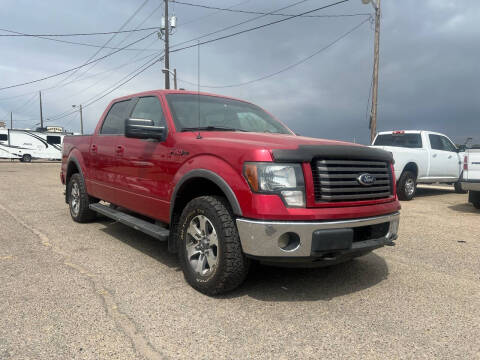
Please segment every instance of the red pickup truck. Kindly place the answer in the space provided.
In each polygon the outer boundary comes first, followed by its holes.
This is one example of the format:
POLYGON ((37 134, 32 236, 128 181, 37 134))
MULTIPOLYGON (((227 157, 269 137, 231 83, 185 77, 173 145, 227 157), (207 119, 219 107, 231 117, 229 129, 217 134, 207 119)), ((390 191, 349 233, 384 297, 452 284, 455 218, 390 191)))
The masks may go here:
POLYGON ((176 252, 186 279, 196 290, 212 295, 232 290, 244 281, 252 260, 274 265, 320 266, 338 263, 362 255, 385 245, 392 245, 397 236, 400 206, 396 194, 392 154, 385 151, 348 143, 297 136, 287 127, 261 108, 248 102, 211 94, 182 91, 160 90, 140 93, 113 100, 102 115, 93 135, 64 137, 61 181, 66 187, 66 199, 74 222, 94 221, 97 212, 168 243, 169 251, 176 252))

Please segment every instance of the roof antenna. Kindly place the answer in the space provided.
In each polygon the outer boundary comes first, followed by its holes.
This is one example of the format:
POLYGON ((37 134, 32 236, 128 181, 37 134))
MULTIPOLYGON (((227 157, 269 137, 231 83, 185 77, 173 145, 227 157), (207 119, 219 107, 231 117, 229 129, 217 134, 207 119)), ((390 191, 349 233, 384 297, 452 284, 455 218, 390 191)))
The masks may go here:
POLYGON ((197 103, 198 123, 198 130, 197 139, 201 139, 202 137, 200 131, 200 80, 200 43, 198 39, 197 42, 197 103))

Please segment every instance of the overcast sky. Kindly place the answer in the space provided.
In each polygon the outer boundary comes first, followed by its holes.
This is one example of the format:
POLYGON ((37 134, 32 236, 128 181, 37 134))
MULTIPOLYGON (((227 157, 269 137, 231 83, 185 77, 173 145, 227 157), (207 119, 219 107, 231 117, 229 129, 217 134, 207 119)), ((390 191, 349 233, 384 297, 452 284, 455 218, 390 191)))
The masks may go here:
MULTIPOLYGON (((480 0, 382 0, 382 11, 378 114, 378 130, 407 129, 433 130, 445 133, 458 143, 463 143, 469 135, 480 143, 480 0)), ((374 26, 367 21, 357 30, 307 61, 276 76, 247 85, 215 89, 201 87, 202 91, 214 92, 251 101, 265 108, 302 135, 368 143, 368 120, 366 115, 372 72, 374 26)), ((200 84, 218 86, 243 83, 274 73, 306 58, 343 35, 369 17, 362 15, 346 17, 297 18, 227 39, 201 46, 200 84)), ((71 110, 71 104, 85 104, 98 97, 163 49, 163 41, 153 35, 130 47, 135 50, 122 51, 69 76, 65 75, 30 85, 0 91, 0 120, 9 120, 9 113, 13 110, 15 128, 33 128, 39 120, 38 90, 42 90, 44 118, 51 118, 71 110)), ((27 33, 73 33, 116 31, 134 14, 144 0, 114 0, 50 1, 3 0, 0 15, 0 28, 27 33)), ((0 37, 0 88, 48 76, 85 63, 98 49, 93 47, 73 45, 34 38, 0 37)), ((172 49, 179 43, 254 18, 259 15, 224 12, 171 3, 170 10, 178 17, 178 26, 171 38, 172 49)), ((140 75, 84 110, 86 132, 92 132, 108 101, 116 97, 139 91, 163 88, 162 64, 157 63, 140 75)), ((221 0, 183 0, 191 3, 245 10, 270 11, 294 4, 296 0, 221 0)), ((170 64, 177 69, 179 79, 197 83, 197 49, 193 48, 171 54, 170 64)), ((158 26, 163 12, 160 0, 149 0, 123 29, 158 26)), ((318 15, 372 13, 372 7, 357 0, 314 13, 318 15)), ((296 14, 334 2, 330 0, 310 0, 281 11, 290 14, 296 14)), ((209 39, 273 21, 282 17, 266 16, 203 39, 209 39)), ((122 47, 149 34, 145 31, 115 36, 107 46, 122 47)), ((79 116, 73 115, 48 123, 79 132, 79 116)), ((102 46, 112 35, 58 38, 102 46)), ((193 89, 197 87, 179 80, 181 88, 193 89)), ((115 50, 103 49, 97 58, 115 50)))

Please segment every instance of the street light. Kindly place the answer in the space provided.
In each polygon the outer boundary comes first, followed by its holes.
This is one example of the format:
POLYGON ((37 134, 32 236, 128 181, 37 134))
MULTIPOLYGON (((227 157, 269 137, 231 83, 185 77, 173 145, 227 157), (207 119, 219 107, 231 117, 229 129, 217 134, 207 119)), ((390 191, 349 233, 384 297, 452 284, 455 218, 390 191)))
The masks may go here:
MULTIPOLYGON (((82 105, 80 104, 81 105, 77 105, 79 106, 80 120, 81 131, 81 135, 83 135, 83 118, 82 109, 82 105)), ((72 108, 76 108, 78 106, 76 105, 72 105, 72 108)))
POLYGON ((175 69, 172 71, 166 68, 163 68, 162 71, 164 74, 168 72, 168 73, 172 75, 174 80, 174 88, 176 91, 177 87, 177 82, 176 69, 175 69))
POLYGON ((377 11, 377 4, 372 0, 362 0, 362 3, 366 5, 369 3, 371 3, 375 11, 376 9, 377 11))

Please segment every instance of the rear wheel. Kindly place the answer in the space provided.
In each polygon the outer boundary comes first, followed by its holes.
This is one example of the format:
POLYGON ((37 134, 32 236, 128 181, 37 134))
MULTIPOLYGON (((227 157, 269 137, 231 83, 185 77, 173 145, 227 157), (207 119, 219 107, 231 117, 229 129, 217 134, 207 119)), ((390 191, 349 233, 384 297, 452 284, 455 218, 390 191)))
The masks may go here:
POLYGON ((247 276, 249 265, 249 261, 242 252, 240 241, 233 217, 224 198, 215 196, 203 196, 194 199, 187 204, 179 219, 177 235, 178 253, 182 269, 186 280, 193 288, 207 295, 217 295, 232 290, 240 285, 247 276))
POLYGON ((466 191, 464 191, 461 186, 461 183, 460 182, 456 182, 455 184, 454 182, 454 188, 456 193, 459 194, 464 194, 468 192, 466 191))
POLYGON ((476 209, 480 209, 480 201, 476 201, 478 202, 474 202, 472 203, 473 205, 476 209))
POLYGON ((71 177, 67 186, 67 191, 69 203, 70 212, 71 216, 74 221, 82 223, 92 221, 96 218, 96 213, 89 208, 90 203, 96 202, 96 200, 88 195, 85 184, 83 178, 79 173, 74 173, 71 177))
POLYGON ((414 173, 410 171, 404 171, 400 177, 397 188, 397 194, 399 199, 402 200, 409 201, 413 199, 415 195, 416 191, 416 177, 414 173))
POLYGON ((31 162, 32 158, 30 154, 24 154, 22 157, 21 161, 24 162, 31 162))

